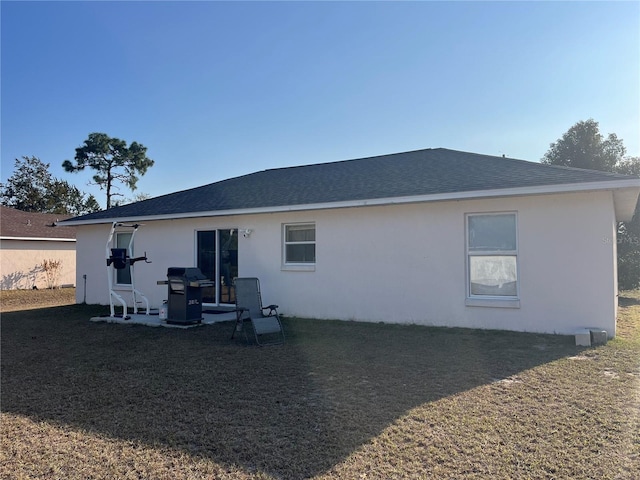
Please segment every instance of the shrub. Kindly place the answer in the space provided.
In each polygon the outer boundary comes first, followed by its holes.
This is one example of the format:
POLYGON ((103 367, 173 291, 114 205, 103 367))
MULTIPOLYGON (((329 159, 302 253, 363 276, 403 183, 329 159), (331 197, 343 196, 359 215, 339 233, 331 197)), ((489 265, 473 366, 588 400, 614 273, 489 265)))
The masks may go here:
POLYGON ((47 286, 50 290, 59 286, 59 280, 61 272, 61 268, 62 264, 61 260, 50 259, 46 259, 42 262, 41 267, 45 275, 47 286))

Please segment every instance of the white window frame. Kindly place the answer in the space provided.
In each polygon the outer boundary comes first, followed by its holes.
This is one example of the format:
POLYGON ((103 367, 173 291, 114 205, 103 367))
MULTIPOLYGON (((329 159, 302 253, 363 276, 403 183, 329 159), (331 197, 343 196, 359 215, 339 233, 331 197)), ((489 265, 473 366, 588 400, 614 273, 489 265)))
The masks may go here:
POLYGON ((295 223, 288 223, 282 224, 282 270, 299 271, 314 271, 317 260, 317 237, 312 241, 299 241, 295 242, 287 241, 287 232, 289 227, 313 227, 314 231, 317 235, 317 228, 315 222, 297 222, 295 223), (314 245, 315 249, 314 262, 292 262, 287 260, 287 245, 314 245))
POLYGON ((520 308, 520 264, 519 253, 518 220, 517 212, 513 211, 506 211, 502 212, 487 212, 469 213, 465 214, 465 255, 466 277, 466 297, 465 306, 509 308, 520 308), (515 257, 516 265, 516 294, 512 296, 488 295, 473 294, 471 291, 471 258, 478 256, 496 256, 515 257), (483 216, 485 217, 492 216, 514 216, 515 240, 515 250, 485 250, 479 251, 470 249, 469 226, 470 218, 483 216))

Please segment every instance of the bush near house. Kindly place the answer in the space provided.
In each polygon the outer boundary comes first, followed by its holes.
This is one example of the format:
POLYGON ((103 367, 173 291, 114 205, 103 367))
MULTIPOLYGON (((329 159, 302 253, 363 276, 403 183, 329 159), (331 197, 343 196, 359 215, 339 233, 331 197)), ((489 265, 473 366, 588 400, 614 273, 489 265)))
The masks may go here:
POLYGON ((47 288, 52 289, 60 286, 59 280, 61 272, 62 264, 62 260, 50 259, 45 259, 40 266, 45 276, 47 288))

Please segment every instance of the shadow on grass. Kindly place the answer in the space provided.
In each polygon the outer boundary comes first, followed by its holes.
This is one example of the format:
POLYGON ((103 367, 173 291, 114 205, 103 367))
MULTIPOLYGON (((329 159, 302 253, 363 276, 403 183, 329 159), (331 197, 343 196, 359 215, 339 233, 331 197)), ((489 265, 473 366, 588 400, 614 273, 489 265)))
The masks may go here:
POLYGON ((623 296, 619 296, 619 305, 622 307, 627 307, 636 305, 640 305, 640 298, 629 297, 623 296))
POLYGON ((382 431, 410 409, 508 376, 577 352, 571 337, 426 327, 285 319, 287 342, 284 346, 257 348, 230 341, 231 323, 181 330, 94 323, 87 321, 105 308, 77 305, 2 314, 2 411, 63 424, 115 438, 156 446, 175 448, 226 465, 237 465, 249 472, 263 472, 281 478, 301 479, 323 473, 382 431))

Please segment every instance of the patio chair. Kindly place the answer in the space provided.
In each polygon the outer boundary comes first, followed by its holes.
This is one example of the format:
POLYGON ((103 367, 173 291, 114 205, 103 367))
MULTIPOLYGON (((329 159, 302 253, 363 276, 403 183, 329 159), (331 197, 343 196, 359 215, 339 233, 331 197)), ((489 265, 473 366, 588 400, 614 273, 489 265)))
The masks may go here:
POLYGON ((260 286, 258 278, 251 277, 235 278, 236 312, 236 321, 234 331, 231 338, 233 339, 236 333, 240 331, 244 331, 245 339, 249 341, 246 330, 248 327, 245 325, 250 323, 257 345, 272 345, 285 343, 284 333, 280 319, 277 310, 278 306, 273 304, 263 307, 262 304, 260 286))

